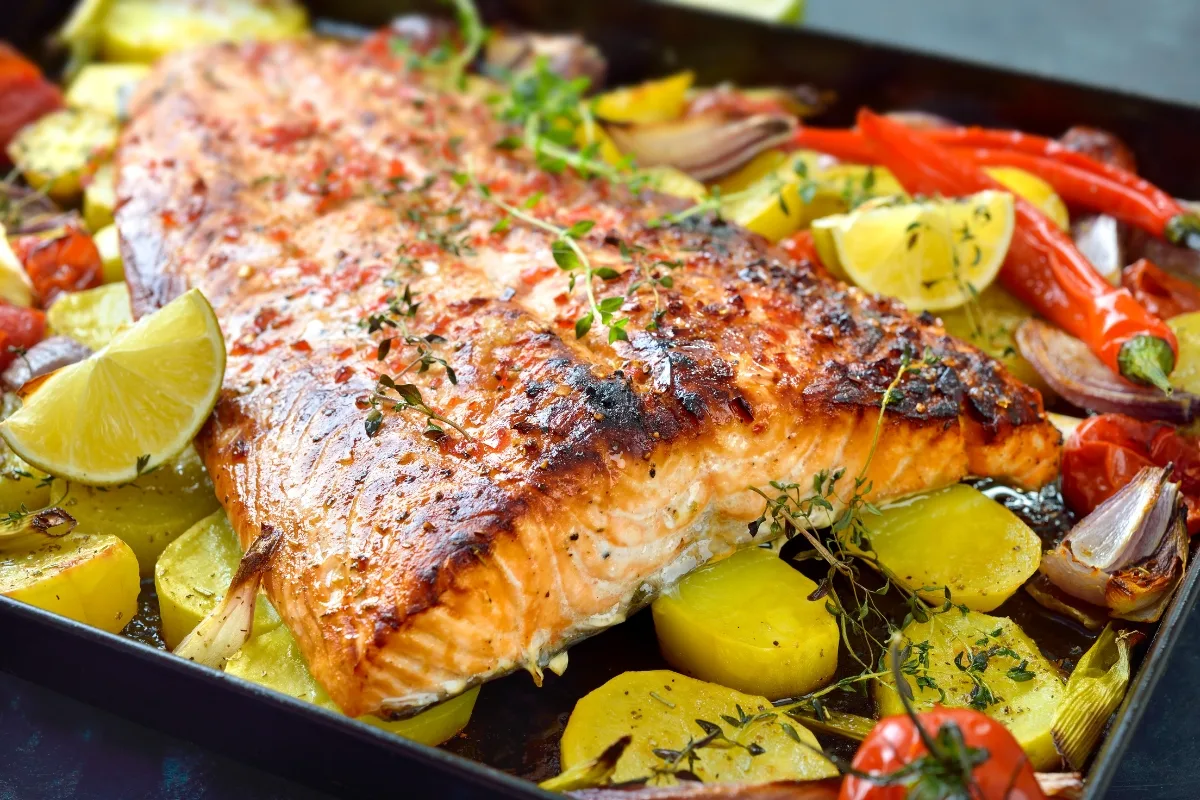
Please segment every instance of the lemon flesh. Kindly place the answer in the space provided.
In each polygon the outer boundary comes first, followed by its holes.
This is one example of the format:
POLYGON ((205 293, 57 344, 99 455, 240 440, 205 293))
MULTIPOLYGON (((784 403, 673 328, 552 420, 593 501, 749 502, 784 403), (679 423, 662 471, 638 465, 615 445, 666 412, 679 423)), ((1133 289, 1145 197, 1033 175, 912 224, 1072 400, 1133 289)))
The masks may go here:
POLYGON ((173 457, 188 445, 214 407, 221 386, 225 364, 224 343, 216 316, 202 293, 193 289, 123 332, 88 359, 54 373, 26 401, 24 407, 0 424, 0 435, 22 459, 50 474, 89 485, 109 485, 127 482, 173 457))
POLYGON ((1014 193, 1022 197, 1040 210, 1064 231, 1069 229, 1069 215, 1065 204, 1049 183, 1039 177, 1021 169, 1012 167, 990 167, 983 170, 992 178, 1014 193))
POLYGON ((814 222, 814 234, 820 229, 831 246, 821 256, 836 259, 835 267, 865 291, 897 298, 913 310, 938 311, 962 306, 993 282, 1001 267, 1014 230, 1014 209, 1012 196, 1006 192, 988 191, 962 198, 916 203, 869 205, 849 214, 826 217, 814 222))

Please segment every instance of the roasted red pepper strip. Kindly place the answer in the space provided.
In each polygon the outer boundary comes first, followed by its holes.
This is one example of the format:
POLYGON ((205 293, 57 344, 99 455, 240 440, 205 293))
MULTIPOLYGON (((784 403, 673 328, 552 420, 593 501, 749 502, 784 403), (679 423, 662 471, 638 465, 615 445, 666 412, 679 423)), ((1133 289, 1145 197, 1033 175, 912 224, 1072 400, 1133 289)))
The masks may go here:
POLYGON ((1003 724, 978 711, 940 707, 914 716, 895 716, 880 720, 859 747, 852 762, 853 772, 844 779, 838 800, 906 800, 919 781, 927 792, 921 796, 989 800, 1046 800, 1034 772, 1020 745, 1003 724), (973 755, 982 756, 981 763, 968 770, 973 755), (936 757, 930 755, 927 740, 940 751, 936 757), (919 721, 925 736, 916 728, 919 721))
POLYGON ((1200 310, 1200 288, 1190 282, 1170 275, 1145 258, 1123 268, 1121 275, 1121 283, 1144 308, 1163 320, 1186 313, 1200 310))
MULTIPOLYGON (((1024 199, 1014 196, 1017 224, 1000 277, 1008 289, 1048 319, 1084 341, 1111 369, 1135 382, 1152 384, 1169 391, 1167 377, 1173 368, 1178 350, 1174 335, 1165 324, 1142 308, 1127 290, 1113 288, 1103 280, 1066 234, 1024 199)), ((914 194, 960 196, 987 190, 1008 191, 970 161, 897 122, 863 109, 858 116, 858 127, 879 154, 880 160, 906 189, 914 194)))
POLYGON ((78 226, 68 225, 49 234, 34 234, 15 237, 12 242, 13 249, 29 276, 40 304, 45 308, 62 292, 73 292, 101 285, 103 272, 101 257, 92 238, 78 226))
MULTIPOLYGON (((1187 213, 1173 198, 1142 179, 1133 177, 1131 182, 1114 180, 1108 172, 1094 171, 1050 157, 1033 155, 1024 152, 982 148, 962 149, 954 148, 980 166, 1010 166, 1022 169, 1042 178, 1068 203, 1104 213, 1161 238, 1168 238, 1167 230, 1174 220, 1187 213)), ((1111 171, 1118 170, 1092 161, 1095 166, 1111 171)), ((1079 154, 1072 153, 1082 159, 1091 160, 1079 154)))
POLYGON ((1173 479, 1179 482, 1188 511, 1187 522, 1190 535, 1200 531, 1200 441, 1195 437, 1184 435, 1167 423, 1142 421, 1120 414, 1105 414, 1088 418, 1074 430, 1064 446, 1062 466, 1062 490, 1064 498, 1077 514, 1086 515, 1132 480, 1142 467, 1174 465, 1173 479))
POLYGON ((0 369, 5 369, 21 353, 39 342, 44 337, 46 328, 45 315, 42 311, 5 304, 0 304, 0 369))
POLYGON ((800 125, 794 135, 791 144, 796 147, 813 150, 830 155, 842 160, 860 163, 878 163, 878 156, 871 144, 856 130, 844 129, 816 128, 800 125))
POLYGON ((63 98, 60 90, 52 83, 45 79, 39 69, 9 45, 0 41, 0 166, 8 163, 6 149, 10 141, 21 128, 46 114, 63 106, 63 98))

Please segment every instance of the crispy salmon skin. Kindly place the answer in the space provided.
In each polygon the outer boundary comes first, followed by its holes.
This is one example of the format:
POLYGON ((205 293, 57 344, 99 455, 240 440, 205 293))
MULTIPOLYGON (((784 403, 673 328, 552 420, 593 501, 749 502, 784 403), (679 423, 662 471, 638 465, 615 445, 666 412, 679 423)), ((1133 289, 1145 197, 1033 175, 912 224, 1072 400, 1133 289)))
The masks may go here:
POLYGON ((909 353, 920 361, 899 380, 868 469, 877 501, 984 475, 1035 488, 1056 475, 1061 437, 1043 417, 1040 397, 978 351, 947 336, 936 320, 834 281, 818 267, 791 261, 763 240, 707 214, 676 224, 656 224, 681 201, 536 167, 528 153, 494 146, 511 133, 479 98, 427 89, 404 68, 346 44, 299 42, 217 48, 171 56, 142 84, 119 150, 118 224, 135 311, 144 314, 192 285, 203 289, 221 320, 229 354, 223 397, 197 443, 243 545, 270 528, 283 537, 264 581, 270 597, 296 636, 315 676, 349 715, 407 713, 517 667, 537 671, 569 643, 613 624, 691 568, 750 541, 764 502, 748 488, 782 480, 809 486, 815 473, 843 466, 851 477, 866 465, 883 395, 909 353), (556 234, 506 215, 499 201, 561 228, 586 220, 596 224, 579 242, 595 268, 618 272, 594 283, 603 296, 623 295, 628 338, 610 343, 600 322, 581 340, 573 328, 588 306, 581 277, 572 291, 551 253, 556 234), (416 386, 424 409, 394 408, 396 395, 373 418, 371 398, 382 375, 416 386))

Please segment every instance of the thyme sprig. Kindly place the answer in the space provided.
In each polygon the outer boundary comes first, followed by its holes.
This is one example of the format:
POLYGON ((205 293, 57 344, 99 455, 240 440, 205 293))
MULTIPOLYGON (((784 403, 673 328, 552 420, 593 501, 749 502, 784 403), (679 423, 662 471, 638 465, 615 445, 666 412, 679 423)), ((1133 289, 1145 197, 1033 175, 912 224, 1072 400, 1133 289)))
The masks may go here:
MULTIPOLYGON (((746 744, 739 741, 736 733, 732 737, 726 734, 721 725, 704 719, 694 719, 704 733, 700 738, 690 737, 681 749, 656 748, 651 752, 664 763, 652 768, 654 778, 670 776, 680 780, 700 781, 699 776, 695 772, 695 765, 700 756, 699 751, 706 748, 743 748, 752 758, 761 755, 767 751, 757 743, 746 744)), ((745 731, 755 723, 777 720, 778 712, 768 709, 748 715, 739 705, 735 705, 737 717, 723 713, 720 718, 735 731, 745 731)), ((799 741, 798 735, 793 728, 791 734, 799 741)), ((786 723, 780 723, 787 728, 792 727, 786 723)))
POLYGON ((418 387, 410 383, 396 384, 393 378, 387 375, 381 375, 370 400, 373 409, 368 413, 365 424, 366 431, 369 438, 375 436, 381 428, 383 419, 381 408, 390 405, 392 411, 414 410, 428 418, 422 435, 432 440, 439 440, 446 435, 446 431, 439 423, 447 425, 457 431, 466 439, 473 440, 472 436, 457 423, 433 410, 424 400, 418 387))

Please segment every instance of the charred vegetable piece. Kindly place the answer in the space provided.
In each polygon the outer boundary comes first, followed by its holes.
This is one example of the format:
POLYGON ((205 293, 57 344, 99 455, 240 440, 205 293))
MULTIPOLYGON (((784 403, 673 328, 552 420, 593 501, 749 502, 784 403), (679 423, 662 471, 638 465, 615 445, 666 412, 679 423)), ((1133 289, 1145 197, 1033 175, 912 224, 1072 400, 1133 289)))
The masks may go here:
MULTIPOLYGON (((199 521, 169 545, 155 563, 154 576, 161 614, 164 641, 172 650, 214 609, 224 596, 242 555, 242 549, 222 509, 199 521)), ((281 624, 280 618, 264 595, 259 594, 253 621, 255 635, 266 633, 281 624)))
POLYGON ((713 115, 686 118, 651 124, 628 126, 611 126, 608 133, 623 154, 630 155, 635 163, 642 166, 669 166, 677 168, 698 180, 709 181, 734 172, 761 153, 786 142, 790 137, 795 126, 794 117, 776 113, 729 120, 713 115))
POLYGON ((93 241, 101 258, 102 280, 103 284, 124 283, 124 273, 122 256, 120 250, 120 242, 118 230, 115 225, 110 225, 96 232, 93 237, 93 241))
POLYGON ((826 610, 824 600, 808 600, 818 586, 767 549, 749 548, 719 562, 700 568, 655 600, 652 607, 656 631, 664 657, 673 667, 702 679, 773 699, 803 694, 821 687, 830 680, 837 668, 839 633, 837 622, 826 610))
POLYGON ((75 292, 101 285, 103 271, 101 256, 92 238, 74 223, 44 233, 23 235, 13 240, 13 248, 31 281, 35 297, 43 307, 48 306, 63 292, 75 292))
POLYGON ((22 352, 19 358, 13 360, 0 374, 0 381, 7 390, 19 391, 30 382, 48 375, 59 369, 81 361, 92 354, 92 349, 67 336, 49 336, 22 352))
POLYGON ((662 79, 648 81, 634 86, 617 89, 598 96, 593 100, 592 110, 596 117, 608 122, 641 125, 670 121, 679 118, 685 108, 687 92, 695 78, 692 72, 682 72, 662 79))
POLYGON ((113 214, 115 203, 114 168, 111 162, 99 167, 84 190, 83 209, 84 219, 88 229, 93 234, 106 227, 113 224, 113 214))
POLYGON ((59 504, 78 521, 80 531, 117 535, 133 548, 144 576, 152 576, 155 562, 166 546, 199 520, 217 510, 218 506, 213 487, 194 449, 189 446, 177 457, 130 483, 98 489, 56 479, 52 497, 64 497, 59 504))
POLYGON ((1056 548, 1045 555, 1040 569, 1055 585, 1075 598, 1109 609, 1112 616, 1141 622, 1157 622, 1183 575, 1187 563, 1188 543, 1185 507, 1178 483, 1171 482, 1171 470, 1152 466, 1142 468, 1131 481, 1106 500, 1073 528, 1056 548))
MULTIPOLYGON (((257 634, 226 663, 225 672, 336 712, 338 708, 312 676, 293 636, 283 625, 266 632, 257 634)), ((464 693, 405 720, 387 721, 371 716, 363 716, 360 720, 390 733, 428 745, 437 745, 447 740, 465 727, 470 718, 479 690, 475 686, 464 693)))
POLYGON ((66 102, 69 107, 92 110, 119 120, 126 118, 129 98, 139 82, 149 74, 149 66, 142 64, 104 64, 96 63, 85 66, 70 84, 66 94, 66 102))
POLYGON ((48 324, 54 333, 69 336, 96 351, 106 345, 121 327, 132 323, 128 289, 124 283, 114 283, 92 289, 63 295, 52 305, 47 313, 48 324))
MULTIPOLYGON (((1044 769, 1059 763, 1050 728, 1066 691, 1057 667, 1040 653, 1035 643, 1012 620, 973 612, 963 614, 954 608, 946 613, 931 615, 927 622, 912 621, 902 632, 907 646, 901 653, 901 670, 914 695, 914 706, 923 712, 938 704, 954 708, 974 708, 1004 724, 1022 746, 1035 769, 1044 769)), ((889 673, 875 683, 875 697, 881 718, 905 712, 891 674, 891 655, 885 664, 889 673)))
POLYGON ((9 547, 5 542, 6 534, 23 519, 0 526, 0 594, 113 633, 120 631, 136 613, 140 583, 136 558, 130 548, 115 536, 74 532, 59 536, 40 536, 36 542, 25 541, 21 547, 9 547))
POLYGON ((83 178, 91 165, 109 153, 115 147, 118 128, 115 120, 99 112, 82 109, 63 109, 46 115, 20 131, 8 146, 8 155, 31 186, 46 193, 59 202, 70 203, 77 199, 81 191, 83 178))
POLYGON ((1068 681, 1065 698, 1053 725, 1053 737, 1057 748, 1071 769, 1082 770, 1099 740, 1110 717, 1119 705, 1125 694, 1131 674, 1130 651, 1138 635, 1114 631, 1110 625, 1101 634, 1077 664, 1068 681))
POLYGON ((1036 534, 1009 509, 970 486, 960 485, 907 499, 881 509, 880 516, 864 516, 870 546, 876 558, 901 584, 935 604, 944 601, 944 589, 949 589, 952 602, 979 611, 992 611, 1011 596, 1038 570, 1042 546, 1036 534))
POLYGON ((9 144, 21 129, 45 115, 62 107, 63 99, 60 90, 52 83, 45 79, 38 68, 7 43, 0 42, 0 166, 5 166, 7 159, 4 154, 9 144))
POLYGON ((561 761, 564 771, 596 757, 621 737, 631 735, 633 740, 620 759, 611 780, 618 782, 653 777, 656 783, 673 783, 681 773, 690 773, 706 782, 737 782, 754 783, 784 779, 815 779, 836 776, 837 770, 821 753, 816 739, 806 728, 776 711, 765 697, 746 694, 667 671, 625 672, 577 701, 561 740, 561 761))
POLYGON ((298 36, 307 30, 307 17, 303 8, 290 0, 263 3, 252 0, 228 0, 218 3, 198 3, 185 0, 114 0, 101 23, 101 49, 107 61, 149 63, 169 52, 222 41, 274 40, 298 36))

